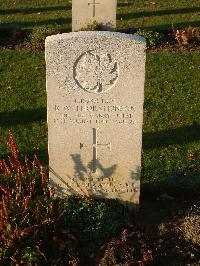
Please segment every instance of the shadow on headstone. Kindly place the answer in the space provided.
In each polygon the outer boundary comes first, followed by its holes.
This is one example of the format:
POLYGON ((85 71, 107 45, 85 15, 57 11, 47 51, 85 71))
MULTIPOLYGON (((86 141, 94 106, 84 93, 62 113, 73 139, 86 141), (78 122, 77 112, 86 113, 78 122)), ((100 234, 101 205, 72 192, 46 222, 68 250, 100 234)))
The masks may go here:
MULTIPOLYGON (((139 207, 134 202, 135 193, 140 193, 139 189, 137 190, 132 187, 132 193, 133 195, 130 199, 131 202, 124 202, 124 194, 127 193, 127 189, 129 190, 131 189, 127 187, 119 188, 119 184, 112 177, 115 172, 117 168, 117 165, 113 165, 107 168, 103 167, 103 166, 98 160, 96 163, 96 169, 100 176, 94 178, 93 171, 93 167, 94 163, 92 159, 87 165, 84 165, 80 154, 72 154, 71 157, 74 163, 74 176, 68 176, 64 179, 50 167, 50 176, 54 176, 50 179, 50 183, 54 188, 57 196, 62 198, 68 195, 86 196, 87 197, 110 199, 110 193, 114 192, 116 196, 111 199, 117 199, 119 202, 128 207, 129 210, 135 210, 139 207), (108 190, 102 185, 105 180, 110 186, 108 190)), ((140 175, 141 169, 142 168, 138 167, 137 171, 131 173, 131 178, 132 182, 140 181, 140 175)))

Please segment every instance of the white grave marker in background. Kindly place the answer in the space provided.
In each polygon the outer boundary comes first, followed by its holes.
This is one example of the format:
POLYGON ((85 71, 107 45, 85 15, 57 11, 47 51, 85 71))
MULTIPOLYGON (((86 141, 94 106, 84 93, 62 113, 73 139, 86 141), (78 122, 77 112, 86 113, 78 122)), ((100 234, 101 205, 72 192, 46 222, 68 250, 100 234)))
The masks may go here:
POLYGON ((72 3, 72 31, 78 31, 84 28, 87 28, 88 25, 93 23, 95 21, 101 24, 105 29, 110 30, 114 30, 116 27, 116 18, 117 0, 73 0, 72 3))

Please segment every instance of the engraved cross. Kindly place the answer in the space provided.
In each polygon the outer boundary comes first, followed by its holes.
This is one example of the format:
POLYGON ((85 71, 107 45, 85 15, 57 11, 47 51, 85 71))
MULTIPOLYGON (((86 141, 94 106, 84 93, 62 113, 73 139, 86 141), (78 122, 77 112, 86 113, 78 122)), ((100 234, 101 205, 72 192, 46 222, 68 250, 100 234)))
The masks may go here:
POLYGON ((95 17, 96 13, 96 5, 101 3, 96 3, 96 0, 93 0, 93 3, 88 3, 88 6, 93 5, 93 17, 95 17))
MULTIPOLYGON (((97 169, 97 163, 98 155, 98 151, 99 147, 103 146, 108 147, 111 152, 111 142, 105 144, 101 143, 98 142, 98 138, 97 133, 98 129, 94 128, 92 128, 93 132, 93 144, 91 145, 93 150, 93 173, 95 173, 97 169)), ((87 147, 89 146, 82 143, 80 143, 80 149, 85 148, 83 147, 87 147)))

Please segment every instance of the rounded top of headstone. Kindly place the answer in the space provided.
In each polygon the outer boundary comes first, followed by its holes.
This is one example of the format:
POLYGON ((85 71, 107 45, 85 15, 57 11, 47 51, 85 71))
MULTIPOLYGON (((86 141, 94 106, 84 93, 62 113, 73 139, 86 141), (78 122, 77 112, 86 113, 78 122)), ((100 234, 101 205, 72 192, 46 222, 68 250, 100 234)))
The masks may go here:
POLYGON ((146 47, 146 41, 144 37, 134 34, 128 34, 116 32, 102 31, 78 31, 80 32, 75 32, 59 34, 50 36, 47 37, 45 43, 46 41, 46 44, 54 42, 68 40, 68 39, 81 38, 79 39, 85 38, 83 39, 90 38, 104 38, 117 39, 127 41, 132 41, 145 47, 146 47))

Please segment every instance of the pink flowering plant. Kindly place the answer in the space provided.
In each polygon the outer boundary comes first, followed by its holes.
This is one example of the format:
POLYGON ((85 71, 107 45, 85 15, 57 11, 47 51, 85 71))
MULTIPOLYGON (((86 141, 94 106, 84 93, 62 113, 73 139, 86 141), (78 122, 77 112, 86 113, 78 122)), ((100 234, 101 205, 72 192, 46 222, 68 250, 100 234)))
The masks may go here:
POLYGON ((53 213, 53 207, 52 200, 53 192, 49 187, 44 169, 43 168, 36 157, 31 161, 25 156, 21 156, 15 142, 12 132, 9 132, 9 140, 6 142, 12 154, 5 159, 0 160, 0 260, 2 261, 7 257, 8 261, 12 261, 15 263, 37 262, 38 258, 42 257, 45 261, 45 256, 41 250, 40 243, 41 234, 44 234, 46 228, 52 225, 53 221, 52 217, 53 213))

